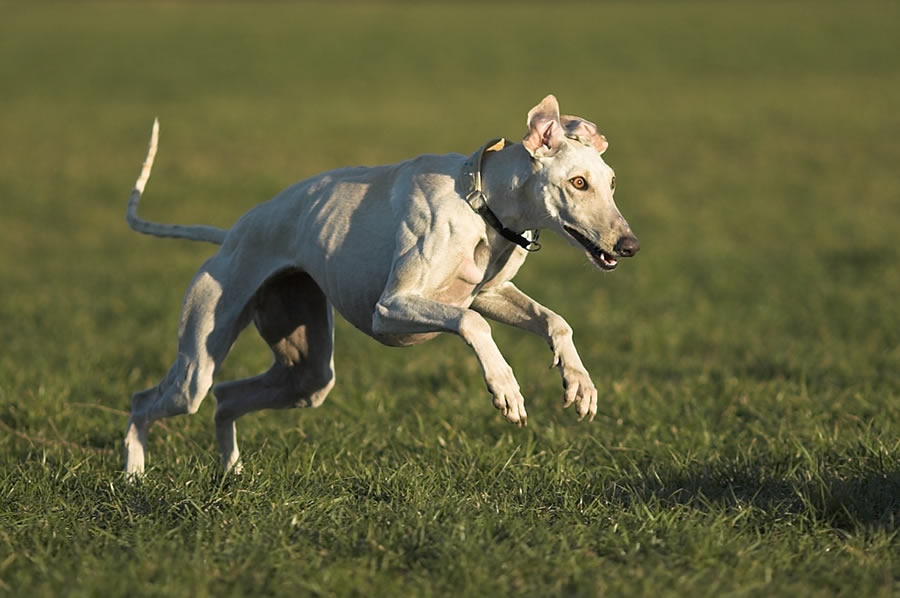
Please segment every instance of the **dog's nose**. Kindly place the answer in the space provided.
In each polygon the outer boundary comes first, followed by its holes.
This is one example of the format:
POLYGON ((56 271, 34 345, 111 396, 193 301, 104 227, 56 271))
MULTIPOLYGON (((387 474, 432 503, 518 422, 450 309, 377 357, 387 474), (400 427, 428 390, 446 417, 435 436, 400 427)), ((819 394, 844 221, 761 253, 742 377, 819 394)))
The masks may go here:
POLYGON ((631 257, 639 251, 640 247, 638 239, 632 235, 620 237, 613 248, 617 255, 624 257, 631 257))

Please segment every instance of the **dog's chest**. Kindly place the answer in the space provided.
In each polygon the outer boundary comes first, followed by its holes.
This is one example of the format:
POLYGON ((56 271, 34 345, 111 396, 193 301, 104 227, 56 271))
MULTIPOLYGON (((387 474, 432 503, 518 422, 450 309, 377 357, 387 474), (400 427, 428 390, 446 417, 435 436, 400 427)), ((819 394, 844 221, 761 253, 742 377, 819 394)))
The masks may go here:
POLYGON ((453 305, 468 306, 482 287, 495 279, 504 269, 510 261, 515 249, 511 244, 498 250, 492 251, 488 244, 482 240, 476 246, 471 255, 463 259, 445 283, 438 288, 434 299, 443 303, 453 305))

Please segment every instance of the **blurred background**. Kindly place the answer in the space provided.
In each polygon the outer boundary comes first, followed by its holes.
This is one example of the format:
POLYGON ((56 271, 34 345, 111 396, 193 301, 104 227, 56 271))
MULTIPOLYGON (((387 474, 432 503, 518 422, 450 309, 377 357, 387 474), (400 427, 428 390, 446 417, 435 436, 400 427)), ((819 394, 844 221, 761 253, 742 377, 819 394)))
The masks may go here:
POLYGON ((243 212, 296 180, 336 166, 393 162, 419 153, 470 152, 490 136, 522 137, 526 111, 549 92, 557 94, 564 112, 594 120, 611 143, 606 159, 617 170, 617 202, 643 244, 642 254, 608 277, 592 272, 581 254, 553 241, 520 274, 522 286, 569 317, 598 360, 657 362, 659 369, 691 367, 859 384, 881 379, 897 392, 900 271, 897 267, 900 62, 896 3, 603 3, 543 4, 337 3, 166 3, 11 3, 0 6, 0 197, 0 321, 7 344, 3 377, 30 376, 18 364, 33 363, 32 374, 80 360, 142 370, 153 360, 153 378, 167 364, 178 303, 189 276, 212 248, 140 237, 123 225, 124 202, 142 161, 153 117, 162 120, 160 152, 142 209, 144 216, 170 222, 203 222, 227 227, 243 212), (84 334, 93 340, 70 354, 84 334))

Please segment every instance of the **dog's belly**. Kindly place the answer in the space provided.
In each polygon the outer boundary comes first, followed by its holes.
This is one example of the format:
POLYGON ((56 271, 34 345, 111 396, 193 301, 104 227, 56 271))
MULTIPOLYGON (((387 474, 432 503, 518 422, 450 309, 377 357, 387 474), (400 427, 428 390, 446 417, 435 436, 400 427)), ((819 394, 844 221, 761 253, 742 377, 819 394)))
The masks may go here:
POLYGON ((429 333, 406 334, 400 335, 371 335, 374 339, 387 346, 394 347, 407 347, 419 344, 429 340, 437 336, 440 332, 433 332, 429 333))
MULTIPOLYGON (((356 289, 359 293, 355 293, 345 286, 338 292, 326 293, 335 308, 343 317, 357 329, 386 346, 397 347, 406 347, 416 345, 429 340, 441 333, 439 331, 381 334, 373 332, 372 325, 377 303, 381 296, 380 292, 375 293, 362 288, 356 289)), ((451 305, 463 308, 467 308, 472 302, 474 298, 473 290, 475 285, 465 285, 465 287, 453 288, 452 299, 448 289, 441 292, 440 296, 430 297, 445 305, 451 305)))
MULTIPOLYGON (((383 286, 369 286, 357 284, 364 277, 359 277, 351 281, 342 280, 340 285, 326 290, 326 294, 334 307, 345 319, 362 332, 385 345, 393 347, 404 347, 416 345, 431 339, 438 335, 439 331, 381 334, 373 332, 372 327, 377 304, 381 297, 383 286)), ((427 298, 438 302, 443 305, 459 307, 464 309, 469 307, 474 299, 477 286, 462 280, 455 280, 429 294, 427 298)), ((383 275, 387 278, 388 273, 386 269, 383 275)))
POLYGON ((345 301, 335 301, 329 298, 338 313, 353 326, 371 338, 387 346, 396 347, 406 347, 416 345, 436 337, 441 332, 389 334, 377 334, 372 331, 372 321, 378 296, 370 301, 366 301, 364 305, 357 305, 349 304, 345 301))

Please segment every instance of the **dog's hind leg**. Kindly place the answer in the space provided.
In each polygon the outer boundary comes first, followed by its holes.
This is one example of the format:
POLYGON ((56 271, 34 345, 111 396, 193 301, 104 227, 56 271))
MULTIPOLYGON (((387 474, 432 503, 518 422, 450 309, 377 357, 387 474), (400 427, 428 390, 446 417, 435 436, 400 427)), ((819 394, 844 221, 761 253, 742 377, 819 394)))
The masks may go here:
POLYGON ((224 470, 236 470, 240 468, 235 421, 241 416, 257 410, 297 407, 317 407, 323 402, 334 384, 333 353, 333 309, 320 289, 308 275, 299 271, 289 271, 277 275, 262 286, 253 302, 253 319, 261 335, 271 347, 276 361, 266 373, 250 378, 218 384, 213 388, 218 404, 216 414, 216 433, 224 470))
POLYGON ((221 364, 237 336, 249 321, 246 297, 222 283, 227 279, 221 274, 228 271, 227 258, 216 256, 208 261, 196 274, 185 296, 180 325, 177 357, 164 379, 155 387, 136 393, 132 396, 132 409, 125 439, 125 471, 130 474, 143 473, 147 430, 155 420, 175 415, 195 413, 209 390, 216 370, 221 364))

